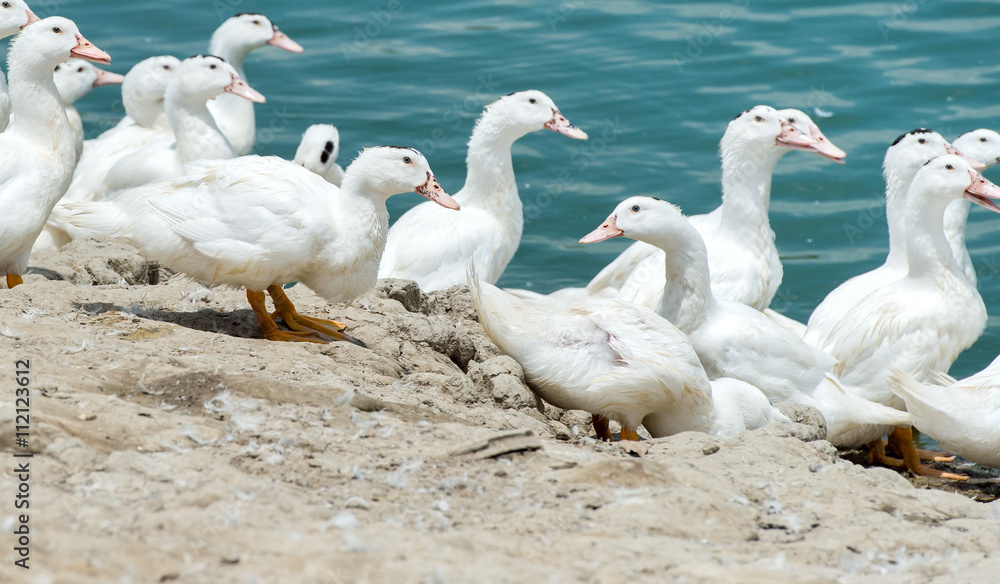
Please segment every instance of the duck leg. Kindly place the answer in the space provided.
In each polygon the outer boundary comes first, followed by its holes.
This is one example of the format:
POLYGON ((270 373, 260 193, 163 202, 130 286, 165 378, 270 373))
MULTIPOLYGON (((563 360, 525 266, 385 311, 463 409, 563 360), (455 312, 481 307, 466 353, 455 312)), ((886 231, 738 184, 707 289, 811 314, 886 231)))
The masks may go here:
POLYGON ((266 289, 275 304, 275 312, 273 316, 280 316, 287 326, 294 331, 319 333, 337 340, 346 341, 365 347, 364 343, 342 332, 346 325, 335 321, 304 316, 297 312, 292 302, 278 285, 271 285, 266 289))
POLYGON ((325 343, 316 332, 291 332, 279 330, 277 326, 266 309, 264 292, 258 291, 247 290, 246 294, 249 302, 259 323, 260 327, 266 338, 275 341, 304 342, 325 343))
MULTIPOLYGON (((899 432, 894 432, 888 436, 887 447, 897 454, 902 455, 906 448, 904 442, 907 428, 898 428, 899 432)), ((938 462, 951 462, 955 460, 955 455, 947 455, 941 452, 918 449, 914 449, 917 455, 921 461, 938 462)), ((912 444, 912 432, 909 433, 911 437, 909 441, 912 444)))
POLYGON ((944 471, 940 471, 923 465, 917 453, 912 437, 912 432, 910 428, 902 428, 896 427, 890 437, 899 448, 903 456, 903 461, 906 468, 916 475, 964 481, 968 480, 969 476, 944 471))
POLYGON ((904 461, 897 458, 890 457, 886 454, 884 445, 880 437, 868 444, 869 451, 868 460, 869 464, 879 464, 890 467, 897 468, 904 466, 904 461))
POLYGON ((632 428, 627 428, 623 425, 620 432, 620 440, 625 441, 640 441, 640 438, 638 434, 636 429, 632 428))
POLYGON ((6 276, 6 280, 8 288, 12 289, 14 287, 23 283, 23 278, 19 275, 12 274, 8 273, 6 276))
POLYGON ((610 432, 608 419, 598 414, 592 414, 592 422, 596 436, 599 440, 606 441, 611 441, 612 437, 610 432))

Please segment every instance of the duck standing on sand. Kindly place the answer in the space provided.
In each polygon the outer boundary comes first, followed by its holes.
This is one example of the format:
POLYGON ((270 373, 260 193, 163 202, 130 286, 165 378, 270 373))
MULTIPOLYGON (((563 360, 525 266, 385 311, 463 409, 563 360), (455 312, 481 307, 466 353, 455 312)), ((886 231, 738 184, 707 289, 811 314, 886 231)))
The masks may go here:
POLYGON ((418 205, 399 218, 390 229, 386 252, 379 270, 379 276, 415 280, 426 292, 466 283, 466 269, 471 258, 479 276, 486 282, 496 283, 519 246, 523 227, 522 207, 512 167, 511 146, 516 140, 532 132, 549 129, 575 139, 587 139, 587 135, 567 120, 548 96, 540 91, 530 90, 510 94, 487 106, 476 124, 469 142, 466 185, 454 195, 464 210, 461 216, 445 217, 426 204, 418 205))
MULTIPOLYGON (((983 178, 961 156, 948 154, 929 161, 916 173, 904 198, 897 202, 904 210, 905 238, 905 271, 900 277, 876 288, 846 308, 839 315, 829 314, 822 331, 810 320, 806 338, 838 359, 840 378, 847 384, 861 389, 864 398, 902 409, 904 405, 889 389, 888 380, 892 370, 904 373, 921 382, 927 381, 935 371, 947 371, 960 353, 976 341, 986 326, 987 314, 982 298, 960 270, 944 232, 943 218, 947 204, 962 197, 996 212, 1000 212, 995 200, 1000 198, 1000 188, 983 178)), ((861 428, 853 437, 856 444, 870 444, 870 458, 892 466, 904 465, 915 474, 948 478, 965 477, 924 467, 914 446, 910 429, 898 429, 891 434, 903 455, 902 461, 886 457, 880 437, 892 428, 882 426, 861 428)))
POLYGON ((321 335, 343 340, 354 340, 342 333, 344 324, 300 315, 280 287, 287 282, 300 281, 331 303, 350 302, 374 286, 389 223, 385 200, 394 194, 415 191, 449 210, 460 206, 440 187, 423 155, 411 148, 381 146, 363 150, 346 171, 341 189, 297 164, 275 157, 247 156, 229 160, 206 160, 187 164, 187 176, 126 191, 113 201, 72 204, 70 222, 93 232, 121 238, 138 248, 143 255, 210 285, 247 288, 247 298, 267 339, 283 341, 325 342, 321 335), (271 295, 278 315, 292 331, 280 331, 265 307, 264 290, 271 295))
POLYGON ((72 57, 104 63, 110 63, 110 57, 83 37, 71 20, 60 17, 50 17, 28 25, 13 42, 8 53, 9 89, 14 115, 7 130, 0 135, 0 207, 5 211, 0 220, 0 270, 6 274, 7 286, 11 288, 23 282, 22 275, 26 269, 31 249, 53 207, 68 187, 77 161, 73 131, 65 112, 53 78, 53 71, 58 64, 72 57))

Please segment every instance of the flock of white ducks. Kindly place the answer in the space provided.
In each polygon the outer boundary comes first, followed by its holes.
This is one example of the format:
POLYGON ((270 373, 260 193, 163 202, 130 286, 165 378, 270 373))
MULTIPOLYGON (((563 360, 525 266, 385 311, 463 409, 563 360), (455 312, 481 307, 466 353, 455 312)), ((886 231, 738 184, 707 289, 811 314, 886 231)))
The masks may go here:
POLYGON ((592 412, 597 436, 611 439, 609 419, 621 425, 620 438, 638 440, 640 425, 654 437, 692 430, 728 436, 788 418, 772 405, 783 400, 814 406, 826 417, 829 441, 846 448, 869 443, 873 459, 933 476, 965 478, 925 467, 910 438, 911 421, 956 453, 983 464, 1000 466, 1000 395, 997 360, 981 373, 957 382, 943 373, 985 328, 986 314, 963 237, 970 201, 998 212, 999 189, 976 172, 1000 161, 1000 134, 984 129, 963 134, 953 145, 926 128, 904 134, 889 147, 884 163, 890 250, 884 266, 839 285, 803 325, 768 309, 783 276, 768 217, 772 172, 790 150, 812 152, 841 163, 845 156, 803 111, 757 106, 736 116, 722 138, 722 205, 710 214, 686 217, 671 203, 648 197, 629 197, 582 244, 623 236, 637 241, 583 287, 543 295, 494 287, 519 245, 524 223, 510 149, 515 140, 545 128, 575 139, 588 139, 537 89, 512 93, 485 107, 468 144, 466 184, 452 198, 440 187, 424 155, 410 147, 367 147, 345 170, 338 165, 339 137, 336 127, 320 123, 307 129, 293 161, 252 155, 255 139, 254 103, 266 100, 247 83, 242 62, 252 50, 268 45, 297 53, 304 50, 261 14, 243 13, 226 20, 212 36, 209 54, 188 58, 150 57, 121 78, 83 61, 110 62, 67 18, 38 19, 21 0, 8 0, 0 10, 0 36, 18 35, 8 51, 9 89, 0 92, 0 202, 0 261, 9 289, 21 284, 32 246, 55 249, 75 237, 97 234, 126 239, 145 255, 204 283, 242 288, 267 339, 304 342, 354 341, 339 322, 300 315, 281 286, 300 281, 331 303, 350 302, 372 288, 378 276, 414 279, 427 291, 468 283, 483 327, 500 348, 520 362, 534 391, 555 406, 592 412), (99 85, 121 83, 126 118, 96 139, 85 141, 73 103, 99 85), (386 198, 413 191, 429 198, 389 225, 386 198), (902 460, 887 457, 881 437, 888 433, 902 460))

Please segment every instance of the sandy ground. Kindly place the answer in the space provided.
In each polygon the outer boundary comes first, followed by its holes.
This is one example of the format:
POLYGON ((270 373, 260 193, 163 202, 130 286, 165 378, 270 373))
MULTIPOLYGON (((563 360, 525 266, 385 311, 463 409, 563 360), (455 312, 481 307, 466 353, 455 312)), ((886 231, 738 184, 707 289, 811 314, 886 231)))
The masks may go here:
POLYGON ((300 285, 288 292, 302 313, 342 320, 368 346, 273 343, 262 339, 242 291, 210 289, 180 277, 167 278, 124 245, 107 242, 76 242, 60 253, 32 258, 39 271, 14 290, 0 290, 0 444, 7 458, 0 477, 1 582, 68 583, 562 583, 677 582, 681 583, 988 582, 1000 572, 1000 515, 996 471, 965 466, 978 479, 949 493, 939 481, 912 482, 892 470, 856 466, 822 439, 818 423, 771 426, 725 441, 695 432, 632 444, 594 442, 587 414, 538 407, 516 363, 499 353, 481 331, 464 288, 424 296, 411 282, 387 281, 349 307, 330 306, 300 285), (30 572, 13 566, 14 492, 14 365, 16 359, 31 360, 30 572))

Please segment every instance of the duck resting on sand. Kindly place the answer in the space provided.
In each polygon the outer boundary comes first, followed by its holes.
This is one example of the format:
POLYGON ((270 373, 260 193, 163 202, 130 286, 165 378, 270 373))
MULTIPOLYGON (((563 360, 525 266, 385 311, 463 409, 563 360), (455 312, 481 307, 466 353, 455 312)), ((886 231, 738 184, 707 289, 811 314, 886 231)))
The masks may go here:
POLYGON ((206 160, 187 164, 185 177, 126 191, 113 201, 74 203, 70 222, 97 233, 122 238, 139 249, 144 255, 207 284, 247 288, 247 297, 266 338, 280 341, 325 342, 321 335, 340 340, 354 340, 342 333, 344 324, 300 315, 280 287, 285 282, 300 281, 331 303, 351 302, 374 286, 388 227, 387 197, 412 190, 451 210, 460 206, 440 187, 423 155, 412 148, 383 146, 364 149, 346 171, 341 189, 297 164, 275 157, 247 156, 229 160, 206 160), (276 310, 274 316, 266 312, 264 290, 272 297, 276 310), (273 319, 278 315, 292 331, 280 331, 273 319))
POLYGON ((593 414, 595 432, 600 439, 611 439, 607 421, 614 420, 621 424, 621 440, 638 440, 637 426, 643 425, 654 438, 686 431, 699 431, 727 437, 774 422, 788 422, 788 418, 770 405, 758 388, 730 378, 710 381, 686 336, 673 325, 645 307, 614 299, 599 299, 569 307, 556 307, 544 300, 522 299, 477 278, 470 267, 469 285, 481 324, 498 347, 521 364, 528 382, 541 399, 560 408, 584 410, 593 414))

